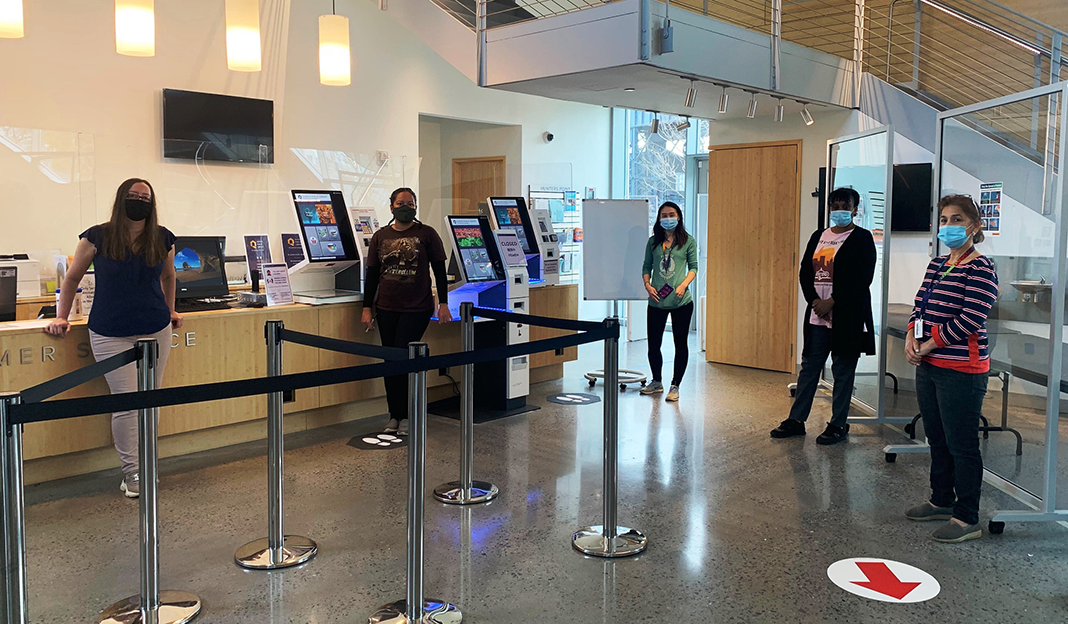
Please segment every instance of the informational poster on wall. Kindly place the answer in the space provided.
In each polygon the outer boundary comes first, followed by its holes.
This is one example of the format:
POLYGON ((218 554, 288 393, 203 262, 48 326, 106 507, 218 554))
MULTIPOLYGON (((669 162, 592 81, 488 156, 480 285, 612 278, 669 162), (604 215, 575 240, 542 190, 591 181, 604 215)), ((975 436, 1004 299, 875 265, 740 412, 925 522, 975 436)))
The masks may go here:
POLYGON ((987 236, 1000 236, 1002 213, 1001 215, 1003 183, 998 181, 993 183, 985 183, 980 185, 980 199, 979 208, 982 227, 987 236))
POLYGON ((243 237, 244 239, 244 245, 247 265, 250 276, 255 271, 260 270, 262 265, 266 263, 270 263, 272 259, 270 251, 269 238, 267 235, 247 235, 243 237))
POLYGON ((262 272, 265 285, 268 306, 292 304, 294 300, 289 277, 288 267, 283 263, 264 263, 259 267, 262 272))

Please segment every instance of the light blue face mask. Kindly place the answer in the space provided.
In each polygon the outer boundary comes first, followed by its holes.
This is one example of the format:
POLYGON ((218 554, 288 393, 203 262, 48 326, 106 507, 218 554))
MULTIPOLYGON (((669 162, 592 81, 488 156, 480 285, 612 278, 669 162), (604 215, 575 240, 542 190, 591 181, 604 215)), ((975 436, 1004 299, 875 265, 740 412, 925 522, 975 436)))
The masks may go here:
POLYGON ((678 218, 661 218, 660 223, 661 227, 667 231, 671 231, 675 230, 678 224, 678 218))
POLYGON ((832 225, 838 227, 845 227, 852 223, 853 218, 852 211, 846 210, 834 210, 830 212, 830 220, 832 225))
POLYGON ((957 249, 965 245, 971 238, 968 234, 966 226, 958 225, 942 225, 938 232, 938 239, 952 249, 957 249))

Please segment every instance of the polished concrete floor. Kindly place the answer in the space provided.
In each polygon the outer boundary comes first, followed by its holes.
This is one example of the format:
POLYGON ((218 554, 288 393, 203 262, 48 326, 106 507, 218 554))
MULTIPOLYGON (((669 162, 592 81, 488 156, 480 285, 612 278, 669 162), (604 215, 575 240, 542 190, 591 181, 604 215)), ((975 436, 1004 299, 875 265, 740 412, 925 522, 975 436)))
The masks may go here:
MULTIPOLYGON (((1004 534, 956 546, 933 543, 927 536, 936 526, 907 522, 901 512, 927 496, 927 458, 903 455, 895 465, 884 462, 881 446, 902 436, 886 427, 855 426, 848 443, 825 449, 814 442, 829 414, 829 401, 818 399, 805 440, 772 441, 767 434, 788 412, 787 375, 705 364, 694 352, 678 406, 627 389, 620 400, 619 520, 649 535, 649 551, 629 560, 606 561, 582 556, 569 546, 573 529, 601 521, 601 404, 565 408, 542 400, 550 392, 587 390, 582 371, 600 366, 598 348, 584 346, 581 361, 567 366, 567 378, 533 387, 530 400, 542 410, 476 427, 476 477, 499 484, 502 497, 487 506, 462 508, 426 503, 426 595, 459 603, 468 623, 723 622, 756 623, 814 622, 901 623, 926 622, 1063 622, 1068 620, 1068 530, 1057 524, 1010 525, 1004 534), (924 604, 898 605, 864 600, 831 585, 825 571, 832 562, 850 557, 882 557, 915 565, 937 577, 942 593, 924 604)), ((232 563, 235 548, 266 533, 265 445, 254 444, 162 462, 161 519, 163 587, 196 592, 205 602, 200 621, 215 623, 359 623, 382 604, 404 596, 406 451, 360 451, 346 445, 349 437, 381 427, 380 418, 289 437, 286 461, 287 531, 317 539, 322 552, 306 566, 276 573, 246 572, 232 563)), ((94 622, 100 609, 138 590, 138 504, 119 495, 117 473, 103 473, 28 488, 28 546, 32 622, 94 622)), ((457 477, 458 423, 433 416, 429 422, 427 488, 457 477)), ((984 487, 983 512, 1022 505, 989 487, 984 487)), ((623 347, 623 365, 644 369, 644 342, 623 347)))

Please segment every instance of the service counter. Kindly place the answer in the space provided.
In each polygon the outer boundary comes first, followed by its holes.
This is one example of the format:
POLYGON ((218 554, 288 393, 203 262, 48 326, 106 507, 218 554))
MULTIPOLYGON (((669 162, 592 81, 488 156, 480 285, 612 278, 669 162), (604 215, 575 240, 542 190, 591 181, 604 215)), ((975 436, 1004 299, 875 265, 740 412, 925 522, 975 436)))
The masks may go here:
MULTIPOLYGON (((365 332, 360 322, 362 303, 319 306, 293 305, 268 308, 246 308, 185 314, 183 327, 173 333, 163 387, 181 386, 265 376, 266 370, 265 321, 282 320, 288 329, 351 341, 380 344, 377 332, 365 332)), ((115 467, 119 464, 111 441, 110 414, 26 425, 24 439, 27 484, 115 467)), ((175 456, 265 438, 266 396, 259 396, 162 408, 159 427, 161 456, 175 456)), ((48 321, 26 320, 0 324, 0 390, 17 392, 93 362, 85 320, 74 322, 68 335, 62 339, 43 333, 48 321)), ((287 431, 305 430, 385 414, 384 388, 381 378, 332 386, 298 390, 285 407, 287 431)), ((284 372, 310 372, 374 362, 366 358, 319 350, 294 344, 284 345, 284 372)), ((577 285, 535 287, 530 292, 531 314, 577 319, 577 285)), ((558 355, 552 352, 537 354, 531 357, 531 384, 563 377, 563 363, 577 358, 577 347, 558 355)), ((440 325, 433 321, 424 338, 434 355, 460 350, 459 322, 440 325)), ((431 401, 452 395, 452 381, 435 370, 427 374, 431 401)), ((72 398, 109 393, 102 377, 56 398, 72 398)), ((530 341, 549 338, 566 332, 531 327, 530 341)), ((460 371, 448 371, 458 379, 460 371)))

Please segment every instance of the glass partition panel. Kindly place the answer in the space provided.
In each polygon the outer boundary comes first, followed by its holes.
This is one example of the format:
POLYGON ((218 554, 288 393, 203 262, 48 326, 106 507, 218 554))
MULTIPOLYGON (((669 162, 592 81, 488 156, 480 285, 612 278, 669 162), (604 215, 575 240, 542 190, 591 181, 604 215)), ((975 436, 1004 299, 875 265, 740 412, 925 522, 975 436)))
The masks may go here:
MULTIPOLYGON (((941 126, 940 195, 967 194, 978 204, 986 239, 977 248, 996 265, 1000 294, 986 327, 991 350, 991 368, 983 415, 993 430, 982 434, 981 447, 985 468, 1040 497, 1046 481, 1047 395, 1051 340, 1063 340, 1063 327, 1051 333, 1051 305, 1055 272, 1054 245, 1057 234, 1056 213, 1061 209, 1055 189, 1055 152, 1058 145, 1056 114, 1051 129, 1047 131, 1047 112, 1055 96, 1047 95, 946 118, 941 126), (1037 142, 1028 138, 1037 133, 1037 142)), ((1068 437, 1062 417, 1061 441, 1068 437)), ((944 247, 937 253, 949 253, 944 247)))
MULTIPOLYGON (((888 137, 889 128, 830 142, 827 192, 837 188, 850 188, 857 191, 861 197, 854 223, 872 232, 877 252, 876 266, 871 288, 872 308, 877 356, 861 356, 857 367, 854 394, 855 399, 867 406, 874 412, 879 408, 883 339, 882 316, 885 284, 884 279, 886 258, 883 250, 889 239, 888 225, 890 217, 890 203, 888 177, 891 170, 892 155, 888 137)), ((833 383, 829 362, 824 372, 824 379, 833 383)))

